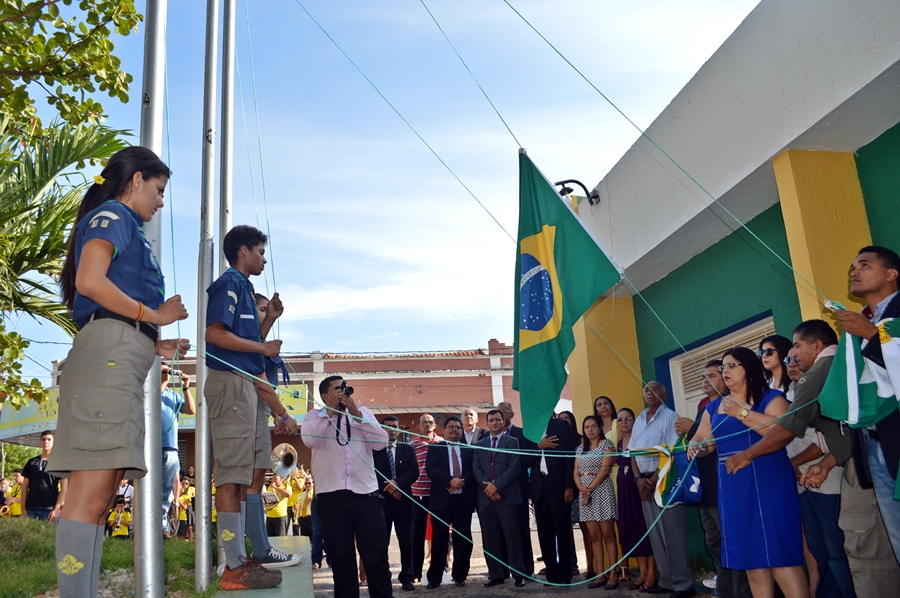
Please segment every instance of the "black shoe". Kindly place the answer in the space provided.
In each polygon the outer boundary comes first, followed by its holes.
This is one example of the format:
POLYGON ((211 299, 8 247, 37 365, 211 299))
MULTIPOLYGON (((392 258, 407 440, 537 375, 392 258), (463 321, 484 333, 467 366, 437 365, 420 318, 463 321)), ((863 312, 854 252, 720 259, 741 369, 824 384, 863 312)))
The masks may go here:
POLYGON ((514 586, 518 588, 525 587, 526 583, 525 578, 520 576, 516 577, 514 586))
POLYGON ((484 583, 484 587, 491 587, 505 583, 503 582, 505 581, 501 578, 493 578, 495 579, 490 579, 488 582, 484 583))
POLYGON ((647 593, 650 594, 655 594, 672 593, 674 590, 667 588, 665 588, 657 584, 655 586, 648 588, 647 593))
POLYGON ((413 583, 411 582, 405 582, 401 584, 404 591, 414 591, 415 587, 413 583))
POLYGON ((426 589, 435 589, 439 587, 440 583, 429 582, 426 587, 428 588, 426 589))
POLYGON ((670 598, 690 598, 696 595, 695 588, 691 587, 684 590, 678 591, 674 591, 670 594, 670 598))
POLYGON ((454 582, 455 586, 460 587, 466 586, 465 585, 465 580, 460 581, 454 580, 454 582))

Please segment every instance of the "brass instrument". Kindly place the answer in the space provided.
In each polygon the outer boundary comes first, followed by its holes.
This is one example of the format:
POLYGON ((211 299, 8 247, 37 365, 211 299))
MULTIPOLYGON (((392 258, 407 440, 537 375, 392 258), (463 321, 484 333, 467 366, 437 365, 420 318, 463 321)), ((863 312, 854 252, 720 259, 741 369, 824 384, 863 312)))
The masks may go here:
POLYGON ((121 526, 121 521, 123 516, 123 512, 118 512, 117 515, 113 528, 115 530, 119 530, 121 526))
POLYGON ((271 455, 271 469, 275 474, 284 478, 289 477, 296 468, 298 463, 298 454, 295 448, 291 445, 287 443, 282 443, 274 448, 271 455))
POLYGON ((10 510, 9 506, 5 505, 1 506, 0 507, 0 517, 10 517, 10 510))

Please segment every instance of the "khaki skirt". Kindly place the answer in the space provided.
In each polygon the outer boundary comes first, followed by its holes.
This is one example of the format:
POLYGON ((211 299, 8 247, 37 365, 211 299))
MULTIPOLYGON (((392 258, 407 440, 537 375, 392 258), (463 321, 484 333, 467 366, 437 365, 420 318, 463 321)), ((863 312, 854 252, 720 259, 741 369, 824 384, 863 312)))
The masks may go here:
POLYGON ((136 479, 145 476, 143 399, 144 382, 156 356, 154 344, 133 326, 111 319, 90 321, 77 335, 64 365, 60 383, 59 414, 54 446, 47 467, 48 472, 61 477, 68 477, 71 471, 114 470, 125 469, 125 479, 136 479))

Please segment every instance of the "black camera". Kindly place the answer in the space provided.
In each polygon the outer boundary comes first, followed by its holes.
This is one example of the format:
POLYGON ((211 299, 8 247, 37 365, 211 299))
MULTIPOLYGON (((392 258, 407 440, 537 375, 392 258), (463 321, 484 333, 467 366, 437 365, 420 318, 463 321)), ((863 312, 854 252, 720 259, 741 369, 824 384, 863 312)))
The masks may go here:
POLYGON ((341 384, 338 388, 344 395, 349 396, 354 393, 354 388, 347 385, 346 380, 342 380, 341 384))

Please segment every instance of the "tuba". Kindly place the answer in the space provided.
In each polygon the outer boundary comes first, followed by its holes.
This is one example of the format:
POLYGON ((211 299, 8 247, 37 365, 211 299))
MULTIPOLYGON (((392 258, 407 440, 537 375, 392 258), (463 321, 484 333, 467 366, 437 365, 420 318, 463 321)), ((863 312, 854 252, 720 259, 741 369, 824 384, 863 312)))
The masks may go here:
POLYGON ((297 466, 298 462, 298 455, 296 449, 288 443, 282 443, 274 448, 271 455, 271 468, 274 473, 284 478, 288 478, 297 466))

